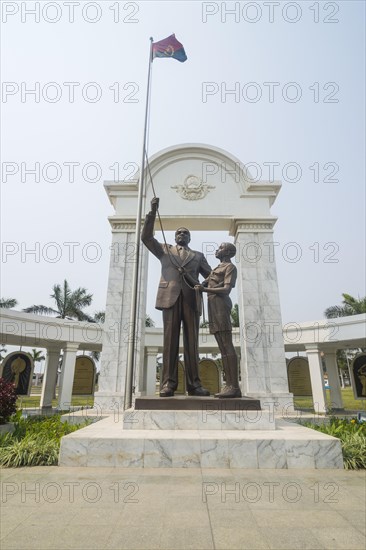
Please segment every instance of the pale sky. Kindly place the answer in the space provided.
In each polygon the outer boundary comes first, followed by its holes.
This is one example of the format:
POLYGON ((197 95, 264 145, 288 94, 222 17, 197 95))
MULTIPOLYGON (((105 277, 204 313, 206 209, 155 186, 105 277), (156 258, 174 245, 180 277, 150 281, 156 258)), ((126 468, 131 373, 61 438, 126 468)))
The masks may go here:
MULTIPOLYGON (((275 163, 274 178, 282 181, 282 189, 271 211, 278 219, 274 234, 283 323, 319 320, 328 306, 341 303, 341 292, 365 296, 365 121, 365 5, 364 1, 310 2, 90 2, 2 2, 2 101, 1 105, 2 219, 1 295, 18 299, 18 310, 34 304, 54 305, 49 297, 53 285, 67 279, 73 288, 84 286, 95 296, 89 313, 105 308, 111 238, 108 216, 114 214, 103 187, 103 180, 113 180, 118 166, 121 180, 140 162, 141 154, 149 39, 160 40, 174 32, 185 48, 189 60, 183 63, 170 59, 154 60, 149 154, 179 143, 204 143, 225 149, 247 164, 259 166, 261 179, 270 179, 269 163, 275 163)), ((147 311, 160 326, 162 314, 154 309, 159 266, 151 261, 147 311)), ((201 250, 203 242, 228 240, 226 234, 195 234, 191 246, 201 250)))

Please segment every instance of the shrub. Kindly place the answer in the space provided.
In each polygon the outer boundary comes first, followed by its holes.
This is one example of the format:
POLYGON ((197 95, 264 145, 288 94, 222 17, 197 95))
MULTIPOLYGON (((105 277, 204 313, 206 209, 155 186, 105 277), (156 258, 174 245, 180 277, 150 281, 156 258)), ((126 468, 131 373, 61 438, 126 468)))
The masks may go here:
POLYGON ((34 466, 47 465, 57 465, 61 437, 88 425, 91 421, 85 421, 84 425, 73 425, 66 422, 61 422, 60 414, 50 417, 44 417, 38 416, 25 419, 21 418, 19 412, 15 418, 15 429, 13 433, 0 436, 0 465, 7 467, 34 466))
POLYGON ((52 440, 48 440, 41 436, 27 435, 23 438, 19 440, 14 438, 11 434, 6 434, 0 442, 0 464, 5 467, 37 466, 42 465, 57 465, 58 461, 59 442, 52 440))
POLYGON ((21 417, 21 414, 16 416, 13 437, 20 439, 28 435, 41 436, 58 441, 64 436, 77 430, 80 426, 61 421, 61 415, 48 416, 33 416, 26 418, 21 417))
POLYGON ((16 405, 17 397, 14 385, 13 383, 6 382, 5 378, 0 378, 0 424, 6 423, 9 419, 16 411, 16 405))
POLYGON ((366 423, 359 422, 355 419, 341 419, 332 417, 328 424, 317 425, 309 422, 304 425, 308 427, 329 435, 339 438, 341 443, 344 465, 345 469, 366 469, 366 423))
POLYGON ((360 433, 345 433, 341 439, 342 451, 343 455, 344 465, 346 469, 366 469, 366 438, 364 434, 360 433))

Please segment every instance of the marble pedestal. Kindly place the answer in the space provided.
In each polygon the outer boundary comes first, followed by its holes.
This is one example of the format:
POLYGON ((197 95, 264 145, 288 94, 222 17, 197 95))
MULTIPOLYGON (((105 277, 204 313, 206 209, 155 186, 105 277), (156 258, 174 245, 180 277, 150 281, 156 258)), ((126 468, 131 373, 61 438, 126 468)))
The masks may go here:
POLYGON ((201 431, 206 431, 211 430, 221 432, 225 432, 242 430, 275 430, 276 425, 274 416, 269 411, 255 410, 247 410, 219 408, 204 408, 196 410, 142 410, 130 409, 125 411, 123 415, 123 430, 160 430, 201 431))
POLYGON ((343 468, 341 445, 338 439, 282 419, 274 419, 267 411, 245 411, 251 415, 261 413, 254 423, 254 416, 237 415, 237 411, 232 411, 223 418, 218 414, 211 414, 205 418, 201 411, 148 411, 131 409, 121 414, 110 415, 87 427, 63 437, 61 441, 59 466, 82 467, 185 468, 326 468, 343 468))
POLYGON ((252 411, 261 410, 261 405, 260 400, 246 397, 236 398, 221 398, 207 397, 187 396, 181 396, 167 397, 163 398, 155 396, 143 397, 136 397, 134 406, 136 410, 152 410, 169 411, 173 410, 182 411, 232 411, 252 411))

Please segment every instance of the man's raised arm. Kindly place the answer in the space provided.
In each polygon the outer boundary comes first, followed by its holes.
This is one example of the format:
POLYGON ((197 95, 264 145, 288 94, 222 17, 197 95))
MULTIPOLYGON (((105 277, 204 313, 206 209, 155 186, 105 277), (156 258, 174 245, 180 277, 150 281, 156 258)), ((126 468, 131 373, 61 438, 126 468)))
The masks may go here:
POLYGON ((151 210, 146 216, 144 225, 141 234, 141 240, 145 245, 156 257, 160 258, 164 252, 162 247, 160 243, 153 237, 154 231, 154 226, 157 212, 159 204, 159 198, 155 197, 151 200, 151 210))

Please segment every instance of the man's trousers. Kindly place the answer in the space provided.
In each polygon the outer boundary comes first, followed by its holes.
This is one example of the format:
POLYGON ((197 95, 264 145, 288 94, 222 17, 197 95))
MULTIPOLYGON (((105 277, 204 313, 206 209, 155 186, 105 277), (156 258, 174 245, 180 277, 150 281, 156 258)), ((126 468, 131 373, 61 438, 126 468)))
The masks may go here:
POLYGON ((163 345, 163 362, 161 378, 161 388, 168 387, 174 391, 177 389, 178 383, 179 340, 181 324, 183 325, 184 367, 185 367, 186 385, 187 392, 201 386, 198 370, 199 355, 198 348, 199 320, 199 313, 191 308, 181 292, 176 302, 171 308, 163 309, 164 342, 163 345))

